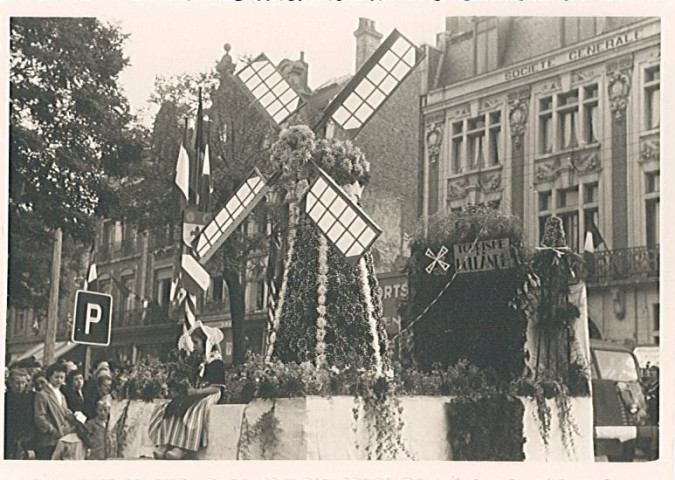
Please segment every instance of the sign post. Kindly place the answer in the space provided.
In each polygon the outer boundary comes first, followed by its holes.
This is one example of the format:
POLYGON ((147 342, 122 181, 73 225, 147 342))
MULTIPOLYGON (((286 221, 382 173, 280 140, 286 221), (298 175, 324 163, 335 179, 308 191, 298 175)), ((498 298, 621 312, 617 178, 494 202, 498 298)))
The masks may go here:
POLYGON ((76 292, 74 317, 72 335, 72 342, 89 345, 106 346, 110 345, 111 331, 112 295, 80 290, 76 292))

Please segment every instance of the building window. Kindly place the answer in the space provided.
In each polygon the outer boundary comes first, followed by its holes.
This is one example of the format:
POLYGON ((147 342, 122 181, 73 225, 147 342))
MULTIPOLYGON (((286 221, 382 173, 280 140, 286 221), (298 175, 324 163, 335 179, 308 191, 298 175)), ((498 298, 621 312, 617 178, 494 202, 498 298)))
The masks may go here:
POLYGON ((255 311, 260 311, 264 309, 266 305, 266 286, 264 280, 260 280, 255 283, 255 311))
POLYGON ((476 26, 475 41, 475 58, 476 74, 479 74, 496 69, 498 64, 497 33, 497 19, 487 19, 478 22, 476 26))
POLYGON ((598 83, 576 88, 564 93, 541 98, 538 103, 538 153, 544 154, 576 148, 581 145, 597 143, 599 139, 599 101, 598 96, 599 92, 598 83))
POLYGON ((170 303, 171 283, 171 278, 163 278, 157 280, 155 284, 155 297, 160 306, 161 306, 167 309, 170 303))
POLYGON ((646 69, 645 74, 644 94, 645 100, 645 125, 647 130, 655 129, 660 126, 660 66, 657 66, 646 69))
POLYGON ((569 45, 591 38, 597 34, 600 26, 597 19, 593 17, 565 17, 563 20, 563 45, 569 45))
POLYGON ((647 247, 653 247, 659 245, 660 233, 660 172, 654 172, 646 174, 646 193, 645 197, 646 207, 646 231, 647 247))
POLYGON ((554 214, 561 218, 566 236, 568 246, 575 251, 579 251, 583 249, 586 233, 591 231, 596 246, 599 242, 598 231, 599 215, 599 194, 597 181, 578 185, 570 188, 545 191, 538 192, 539 237, 541 242, 544 233, 546 220, 554 214))
POLYGON ((26 316, 25 311, 18 311, 15 316, 14 329, 14 335, 23 335, 25 332, 25 325, 26 321, 25 320, 26 316))
POLYGON ((136 296, 134 292, 135 291, 134 280, 134 276, 122 276, 122 281, 124 288, 124 293, 126 294, 124 300, 124 307, 126 311, 131 311, 135 309, 136 305, 136 296))
POLYGON ((452 173, 461 173, 465 167, 469 171, 497 165, 501 163, 503 155, 502 148, 501 123, 501 110, 481 115, 467 120, 454 123, 452 129, 452 173))

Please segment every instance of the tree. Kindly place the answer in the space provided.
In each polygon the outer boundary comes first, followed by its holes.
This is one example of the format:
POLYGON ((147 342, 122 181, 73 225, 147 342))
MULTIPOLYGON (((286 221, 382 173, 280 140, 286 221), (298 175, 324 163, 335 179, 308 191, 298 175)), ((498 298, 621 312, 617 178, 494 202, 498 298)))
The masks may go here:
POLYGON ((127 103, 118 85, 118 75, 127 63, 122 50, 126 36, 117 29, 92 18, 14 18, 10 21, 10 189, 9 208, 10 230, 9 295, 11 303, 34 305, 43 302, 46 289, 45 260, 49 258, 50 236, 45 232, 59 230, 81 243, 92 242, 97 216, 113 211, 116 206, 112 178, 125 173, 120 163, 128 159, 126 148, 136 143, 128 126, 131 120, 127 103))

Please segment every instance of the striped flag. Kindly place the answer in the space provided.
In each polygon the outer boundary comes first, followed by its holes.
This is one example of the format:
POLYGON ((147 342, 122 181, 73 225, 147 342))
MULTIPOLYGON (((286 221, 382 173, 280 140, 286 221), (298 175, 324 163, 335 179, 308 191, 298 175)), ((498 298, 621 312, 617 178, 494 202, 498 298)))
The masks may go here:
POLYGON ((196 307, 197 299, 196 295, 192 294, 188 294, 185 298, 185 326, 189 331, 196 322, 196 307))
POLYGON ((279 266, 283 264, 282 259, 282 245, 281 234, 277 228, 273 228, 270 244, 270 250, 267 267, 266 276, 267 289, 268 295, 267 301, 268 331, 272 329, 274 325, 274 319, 277 305, 278 295, 278 288, 277 284, 279 277, 279 266))

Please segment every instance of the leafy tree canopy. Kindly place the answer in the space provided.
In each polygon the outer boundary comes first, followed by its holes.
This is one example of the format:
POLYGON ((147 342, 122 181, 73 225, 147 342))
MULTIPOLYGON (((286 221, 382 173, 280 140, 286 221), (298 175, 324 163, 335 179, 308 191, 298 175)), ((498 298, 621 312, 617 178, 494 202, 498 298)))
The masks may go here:
POLYGON ((126 36, 119 29, 92 18, 13 18, 10 23, 10 263, 10 298, 27 300, 43 291, 46 278, 37 263, 49 259, 51 239, 43 234, 47 230, 59 228, 68 236, 80 242, 92 242, 97 216, 109 214, 117 205, 115 190, 116 180, 127 175, 127 166, 135 161, 141 148, 139 128, 130 128, 131 117, 127 102, 118 83, 118 75, 128 62, 122 50, 126 36))

